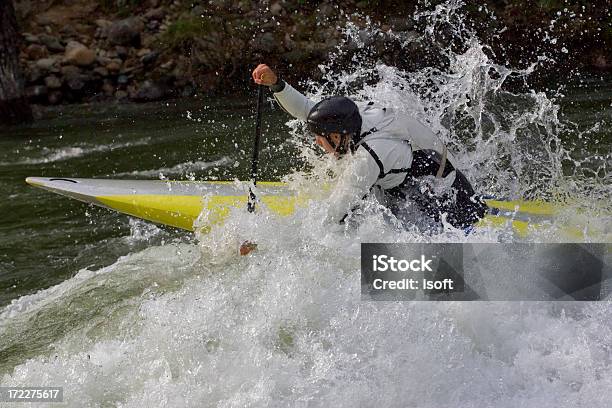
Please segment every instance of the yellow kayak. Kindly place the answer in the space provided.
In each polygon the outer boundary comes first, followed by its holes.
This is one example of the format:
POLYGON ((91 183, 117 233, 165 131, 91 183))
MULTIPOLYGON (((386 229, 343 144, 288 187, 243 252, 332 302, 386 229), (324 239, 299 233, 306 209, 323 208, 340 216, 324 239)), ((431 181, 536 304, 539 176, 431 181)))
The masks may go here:
MULTIPOLYGON (((27 177, 26 182, 30 185, 85 202, 156 223, 193 231, 195 227, 195 222, 205 208, 207 219, 198 221, 197 226, 205 229, 216 223, 222 222, 232 208, 245 207, 248 199, 248 184, 229 181, 174 181, 152 180, 130 180, 27 177)), ((500 227, 510 225, 516 233, 522 236, 526 235, 530 229, 538 228, 543 220, 553 217, 559 208, 548 202, 523 201, 485 200, 491 210, 479 224, 500 227)), ((298 195, 282 182, 257 182, 257 198, 271 211, 281 216, 291 215, 297 206, 306 204, 309 198, 298 195)), ((569 232, 580 236, 580 231, 569 232)))

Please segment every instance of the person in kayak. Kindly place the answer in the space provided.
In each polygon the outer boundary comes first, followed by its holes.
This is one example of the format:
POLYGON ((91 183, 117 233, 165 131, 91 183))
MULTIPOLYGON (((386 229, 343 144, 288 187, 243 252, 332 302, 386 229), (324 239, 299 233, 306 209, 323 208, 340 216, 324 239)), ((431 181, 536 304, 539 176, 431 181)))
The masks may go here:
POLYGON ((307 123, 308 129, 314 134, 316 143, 328 153, 340 158, 350 156, 351 161, 340 177, 338 185, 331 195, 332 204, 329 216, 331 221, 343 223, 349 214, 359 207, 360 202, 369 194, 375 194, 379 202, 384 205, 402 222, 414 222, 414 208, 439 227, 443 218, 454 227, 468 230, 486 214, 487 206, 475 192, 465 175, 455 168, 444 144, 429 128, 416 119, 405 114, 370 102, 357 102, 342 96, 327 97, 316 104, 280 78, 268 65, 260 64, 252 72, 253 82, 269 87, 278 103, 292 116, 307 123), (408 220, 405 214, 411 214, 408 220))

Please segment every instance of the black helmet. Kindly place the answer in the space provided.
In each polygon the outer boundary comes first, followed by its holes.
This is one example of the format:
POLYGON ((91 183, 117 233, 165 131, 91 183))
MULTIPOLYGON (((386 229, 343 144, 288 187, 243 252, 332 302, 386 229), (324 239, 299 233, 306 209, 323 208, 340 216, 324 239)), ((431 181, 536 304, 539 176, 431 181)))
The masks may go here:
POLYGON ((345 145, 346 138, 356 139, 361 131, 362 119, 357 106, 352 100, 346 97, 339 96, 335 96, 324 99, 316 104, 311 110, 307 118, 307 124, 308 128, 312 133, 325 137, 332 146, 341 154, 346 153, 345 145), (337 146, 329 139, 329 133, 337 133, 341 135, 341 144, 337 146))

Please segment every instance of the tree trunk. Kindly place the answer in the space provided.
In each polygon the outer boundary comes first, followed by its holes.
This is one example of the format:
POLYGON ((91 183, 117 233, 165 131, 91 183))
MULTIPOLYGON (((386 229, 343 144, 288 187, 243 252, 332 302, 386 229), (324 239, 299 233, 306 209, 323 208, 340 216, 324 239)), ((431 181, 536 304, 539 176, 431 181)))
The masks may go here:
POLYGON ((25 122, 32 120, 32 111, 24 94, 24 90, 23 81, 19 64, 19 55, 17 23, 14 9, 13 0, 0 0, 0 125, 5 124, 13 124, 25 122))

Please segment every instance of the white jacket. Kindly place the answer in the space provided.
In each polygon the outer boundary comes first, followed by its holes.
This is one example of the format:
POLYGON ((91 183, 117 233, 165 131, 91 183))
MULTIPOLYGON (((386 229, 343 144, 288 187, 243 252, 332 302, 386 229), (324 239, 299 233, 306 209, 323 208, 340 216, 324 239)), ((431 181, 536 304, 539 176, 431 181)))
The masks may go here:
MULTIPOLYGON (((350 161, 339 178, 338 183, 331 195, 330 220, 336 222, 342 220, 376 185, 384 190, 396 187, 404 181, 407 172, 401 170, 409 169, 412 163, 412 149, 432 149, 442 153, 444 146, 440 140, 431 130, 414 118, 408 116, 389 108, 384 108, 371 103, 356 102, 362 118, 362 134, 371 130, 359 143, 357 150, 349 159, 350 161)), ((315 103, 296 90, 287 83, 281 92, 274 93, 274 97, 287 112, 298 119, 306 121, 308 115, 315 103)))

